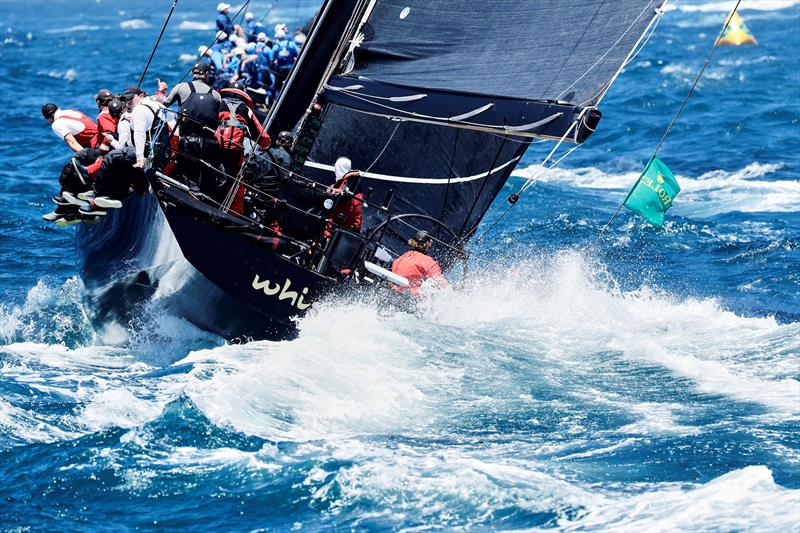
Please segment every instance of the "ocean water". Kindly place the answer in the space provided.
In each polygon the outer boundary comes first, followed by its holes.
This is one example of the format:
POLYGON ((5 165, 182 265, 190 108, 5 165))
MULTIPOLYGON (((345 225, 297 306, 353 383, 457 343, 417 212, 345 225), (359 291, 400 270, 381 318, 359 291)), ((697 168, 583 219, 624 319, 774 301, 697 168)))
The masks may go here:
MULTIPOLYGON (((665 15, 648 46, 626 69, 600 106, 605 115, 597 133, 557 169, 544 174, 500 222, 506 197, 534 173, 543 149, 532 148, 490 212, 473 245, 469 270, 411 314, 382 311, 379 302, 323 301, 301 324, 297 340, 229 345, 168 312, 154 299, 140 319, 124 327, 115 341, 92 330, 82 306, 73 228, 58 229, 41 221, 68 150, 50 132, 38 109, 47 101, 94 112, 92 96, 101 86, 119 90, 137 81, 171 2, 2 0, 0 58, 0 374, 0 530, 354 530, 800 531, 800 78, 799 1, 744 0, 741 14, 760 43, 755 47, 721 48, 660 154, 683 186, 664 229, 654 229, 623 211, 595 249, 590 244, 624 196, 690 86, 732 2, 681 1, 665 15)), ((152 89, 156 76, 173 83, 189 68, 196 47, 211 40, 214 2, 182 0, 145 81, 152 89)), ((312 3, 279 2, 266 17, 270 23, 301 21, 315 11, 312 3)), ((267 12, 268 2, 252 2, 257 17, 267 12)))

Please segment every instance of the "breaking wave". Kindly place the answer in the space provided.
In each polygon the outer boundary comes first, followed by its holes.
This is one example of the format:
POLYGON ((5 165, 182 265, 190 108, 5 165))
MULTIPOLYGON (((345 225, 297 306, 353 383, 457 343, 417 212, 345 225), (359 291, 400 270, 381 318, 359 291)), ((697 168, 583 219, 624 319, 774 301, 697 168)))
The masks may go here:
MULTIPOLYGON (((797 366, 800 362, 800 324, 779 325, 773 319, 736 316, 712 300, 677 298, 651 287, 623 291, 601 265, 575 252, 566 251, 550 256, 532 257, 464 278, 435 293, 413 313, 381 309, 379 304, 330 299, 301 321, 299 338, 290 342, 264 341, 191 350, 202 343, 173 319, 160 315, 149 326, 189 355, 175 360, 152 360, 135 342, 120 346, 97 345, 88 340, 71 348, 50 340, 13 342, 0 348, 5 385, 23 384, 73 407, 61 414, 17 407, 14 400, 3 400, 0 423, 12 444, 74 440, 113 430, 115 443, 98 461, 114 465, 127 492, 149 488, 162 475, 208 475, 233 469, 280 480, 290 475, 303 498, 324 509, 357 510, 366 504, 388 524, 415 522, 473 526, 495 522, 496 513, 509 513, 524 522, 531 512, 551 516, 551 524, 567 530, 693 529, 791 526, 798 491, 777 486, 767 466, 753 466, 723 471, 707 482, 639 483, 634 491, 611 484, 599 488, 561 466, 595 460, 606 462, 657 439, 710 438, 729 421, 755 417, 781 423, 799 420, 797 366), (202 441, 173 442, 176 426, 202 441), (526 428, 522 439, 513 424, 526 428)), ((28 305, 52 309, 52 296, 28 305)))
POLYGON ((119 29, 131 29, 135 30, 142 29, 146 29, 152 27, 148 22, 142 19, 131 19, 119 23, 119 29))
POLYGON ((101 29, 101 26, 93 25, 77 25, 69 27, 54 29, 45 30, 44 32, 48 34, 53 34, 72 33, 77 32, 96 31, 101 29))
MULTIPOLYGON (((800 212, 800 180, 760 179, 776 173, 783 168, 783 163, 752 163, 737 171, 715 170, 693 177, 676 175, 682 190, 671 211, 682 215, 703 218, 729 212, 800 212)), ((593 167, 569 169, 555 169, 544 174, 538 181, 588 190, 606 190, 627 191, 639 176, 639 171, 620 174, 610 174, 593 167)), ((525 178, 533 174, 537 167, 532 166, 515 171, 514 175, 525 178)))
POLYGON ((179 29, 184 30, 193 30, 204 31, 211 30, 215 28, 215 24, 213 23, 192 21, 188 20, 184 20, 178 25, 179 29))
POLYGON ((41 76, 45 76, 56 79, 62 79, 66 81, 73 81, 78 78, 78 74, 76 70, 72 68, 70 68, 65 71, 52 70, 46 71, 38 71, 37 75, 41 76))

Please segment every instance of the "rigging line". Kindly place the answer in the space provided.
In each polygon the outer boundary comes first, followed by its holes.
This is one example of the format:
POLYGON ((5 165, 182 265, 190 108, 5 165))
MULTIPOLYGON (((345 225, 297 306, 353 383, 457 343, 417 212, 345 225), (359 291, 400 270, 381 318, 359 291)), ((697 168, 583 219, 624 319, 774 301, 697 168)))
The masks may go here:
MULTIPOLYGON (((486 185, 489 181, 488 176, 487 179, 483 181, 482 185, 476 196, 460 230, 459 231, 460 239, 459 243, 464 241, 470 235, 474 232, 470 231, 465 238, 464 231, 478 202, 484 191, 486 185)), ((508 138, 503 138, 499 146, 493 161, 489 168, 492 169, 496 163, 508 138)))
MULTIPOLYGON (((702 67, 685 97, 681 105, 664 132, 645 167, 645 171, 656 156, 666 138, 669 134, 677 119, 684 109, 690 97, 697 86, 701 78, 719 45, 722 35, 730 23, 742 0, 737 0, 736 5, 727 17, 702 67)), ((619 213, 632 192, 636 185, 644 174, 644 172, 642 172, 634 185, 600 232, 595 239, 589 249, 591 252, 595 247, 599 240, 610 226, 611 223, 619 213)))
POLYGON ((613 77, 600 87, 598 91, 579 105, 584 106, 592 102, 597 106, 607 90, 610 88, 624 68, 634 60, 645 47, 654 33, 664 13, 664 7, 666 3, 665 1, 660 8, 656 8, 657 15, 650 23, 638 40, 622 65, 617 70, 613 77))
POLYGON ((137 84, 137 86, 141 86, 147 72, 165 31, 176 6, 178 0, 173 0, 173 2, 170 10, 155 44, 145 67, 143 71, 137 84))
MULTIPOLYGON (((231 20, 232 25, 236 20, 243 12, 247 7, 251 0, 247 0, 240 8, 231 20)), ((183 82, 184 80, 191 71, 195 63, 200 60, 204 56, 198 55, 192 62, 192 64, 189 68, 184 74, 179 81, 179 83, 183 82)), ((210 49, 212 46, 218 42, 219 36, 218 38, 219 31, 215 34, 215 38, 213 40, 206 48, 210 49)))
POLYGON ((577 79, 569 86, 560 93, 556 98, 556 101, 565 94, 598 65, 604 60, 607 56, 624 38, 636 24, 639 20, 651 6, 653 2, 649 2, 645 7, 628 27, 620 36, 606 51, 603 55, 599 58, 577 79))
MULTIPOLYGON (((541 171, 563 142, 569 135, 573 128, 577 126, 578 122, 576 121, 571 124, 562 137, 544 159, 538 166, 538 170, 541 171)), ((521 194, 525 192, 530 185, 539 178, 541 172, 537 175, 535 170, 534 172, 526 181, 516 194, 517 199, 521 194)), ((569 150, 566 155, 570 154, 572 150, 569 150)), ((564 158, 562 158, 557 161, 559 161, 564 158)), ((581 146, 577 145, 574 147, 581 146)))
MULTIPOLYGON (((460 129, 456 129, 454 136, 454 144, 448 171, 448 177, 442 204, 441 210, 439 214, 439 219, 443 218, 446 207, 453 176, 453 168, 456 155, 460 129)), ((484 180, 484 182, 488 181, 489 176, 487 174, 487 180, 484 180)), ((490 169, 494 167, 494 162, 490 167, 490 169)))
POLYGON ((395 127, 380 153, 378 155, 375 159, 363 173, 368 173, 378 161, 386 150, 391 142, 401 123, 401 121, 397 121, 397 123, 395 127))
MULTIPOLYGON (((507 208, 477 240, 476 242, 481 242, 494 228, 509 212, 518 202, 510 203, 507 208)), ((556 167, 559 163, 582 145, 580 144, 573 147, 560 157, 552 162, 548 169, 551 170, 556 167)), ((540 174, 532 179, 527 180, 532 183, 540 178, 544 174, 540 174)), ((470 237, 479 227, 477 224, 465 239, 470 237)), ((524 191, 520 190, 517 194, 517 199, 524 191)), ((543 165, 550 157, 551 154, 547 156, 543 162, 543 165)))
POLYGON ((269 6, 266 12, 259 21, 259 24, 262 24, 268 15, 272 12, 279 2, 277 0, 273 3, 269 4, 269 6))

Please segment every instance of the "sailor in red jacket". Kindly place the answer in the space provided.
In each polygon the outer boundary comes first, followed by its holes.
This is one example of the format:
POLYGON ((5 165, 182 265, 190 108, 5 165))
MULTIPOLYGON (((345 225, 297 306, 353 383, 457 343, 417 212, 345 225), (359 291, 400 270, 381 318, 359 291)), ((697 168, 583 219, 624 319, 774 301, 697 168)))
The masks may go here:
POLYGON ((108 105, 115 98, 109 89, 101 89, 95 96, 95 100, 97 104, 99 112, 97 119, 97 133, 94 145, 104 153, 110 150, 110 143, 106 141, 106 135, 111 135, 117 131, 117 120, 114 116, 110 114, 108 105))
POLYGON ((335 205, 324 231, 324 238, 330 238, 335 227, 360 233, 362 222, 363 194, 353 192, 357 185, 356 181, 360 176, 360 172, 351 170, 351 160, 345 157, 339 157, 334 166, 336 181, 327 191, 330 195, 340 198, 334 199, 335 205))
POLYGON ((97 137, 97 125, 87 116, 80 111, 59 109, 57 105, 52 103, 47 103, 42 108, 42 113, 45 119, 51 123, 53 132, 63 140, 75 153, 79 152, 85 148, 94 147, 97 137))
MULTIPOLYGON (((269 148, 271 141, 270 137, 262 127, 254 112, 254 103, 241 84, 233 87, 220 90, 221 102, 219 116, 219 125, 216 131, 216 139, 220 148, 220 158, 226 174, 232 177, 237 177, 244 160, 245 138, 249 139, 263 149, 269 148)), ((230 209, 235 213, 244 214, 245 185, 239 184, 230 209)))
POLYGON ((406 278, 409 282, 409 287, 392 286, 397 292, 409 292, 415 296, 419 296, 419 291, 422 284, 429 279, 435 280, 438 287, 443 287, 447 285, 439 265, 434 259, 427 255, 432 245, 432 239, 426 231, 422 230, 417 232, 414 238, 407 241, 412 249, 399 257, 392 263, 392 272, 406 278))

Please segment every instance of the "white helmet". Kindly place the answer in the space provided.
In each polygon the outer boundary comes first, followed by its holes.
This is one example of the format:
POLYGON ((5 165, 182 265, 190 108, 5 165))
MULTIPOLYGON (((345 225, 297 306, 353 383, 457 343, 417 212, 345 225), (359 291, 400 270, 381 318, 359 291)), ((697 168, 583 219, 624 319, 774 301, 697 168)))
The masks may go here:
POLYGON ((222 2, 217 5, 217 12, 222 12, 228 9, 230 9, 231 5, 227 3, 222 2))
POLYGON ((346 157, 339 157, 336 161, 334 167, 336 179, 337 181, 343 178, 347 173, 351 171, 352 167, 351 160, 346 157))
POLYGON ((228 39, 228 35, 223 31, 218 31, 216 35, 216 41, 219 42, 223 42, 228 39))
POLYGON ((254 19, 254 16, 252 12, 247 12, 245 15, 245 19, 246 21, 250 21, 254 19))

